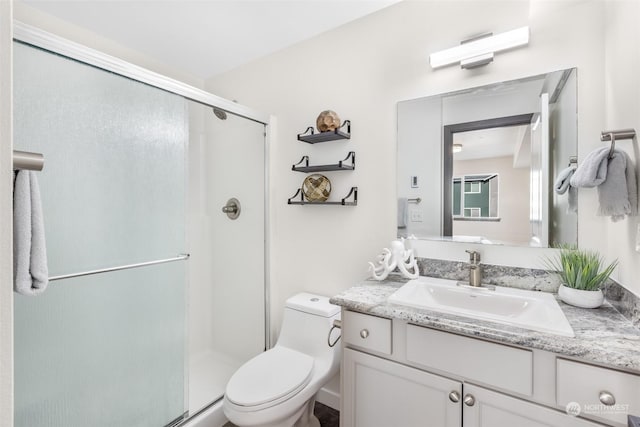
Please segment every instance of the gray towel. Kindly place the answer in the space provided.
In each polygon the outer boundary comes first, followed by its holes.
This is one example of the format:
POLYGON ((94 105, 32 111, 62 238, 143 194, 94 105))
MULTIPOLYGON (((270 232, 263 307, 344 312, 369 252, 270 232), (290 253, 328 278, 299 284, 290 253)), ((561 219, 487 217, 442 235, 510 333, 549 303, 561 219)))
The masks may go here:
POLYGON ((397 222, 397 228, 406 228, 407 226, 408 198, 398 198, 397 222))
POLYGON ((554 189, 557 194, 562 195, 568 191, 568 202, 567 213, 573 213, 577 212, 577 188, 571 185, 570 182, 571 178, 575 172, 575 168, 570 166, 562 170, 558 175, 554 184, 554 189))
POLYGON ((24 295, 37 295, 46 289, 48 282, 48 271, 42 210, 39 189, 35 171, 18 171, 15 178, 14 187, 13 228, 13 255, 14 277, 14 290, 18 293, 24 295))
POLYGON ((579 188, 588 187, 586 188, 596 187, 606 180, 607 174, 608 156, 610 149, 606 147, 603 147, 595 150, 588 154, 575 171, 573 175, 570 179, 570 184, 575 187, 579 188))
POLYGON ((565 193, 570 186, 570 179, 576 170, 572 167, 567 167, 560 172, 557 177, 554 185, 554 189, 556 193, 561 195, 565 193))
POLYGON ((624 151, 614 150, 613 155, 609 158, 610 148, 605 147, 593 151, 589 154, 575 172, 571 180, 571 185, 577 187, 598 187, 599 206, 597 214, 603 216, 610 216, 614 222, 623 219, 626 215, 635 216, 638 212, 638 204, 637 181, 634 165, 629 157, 624 151))
POLYGON ((569 187, 568 196, 568 206, 566 212, 569 213, 577 213, 578 211, 578 190, 575 186, 571 186, 569 187))
POLYGON ((598 211, 598 215, 605 216, 611 216, 611 220, 615 222, 624 219, 625 215, 634 216, 638 214, 638 203, 637 180, 634 166, 630 158, 626 152, 615 150, 612 158, 608 160, 607 178, 598 188, 599 207, 598 211))

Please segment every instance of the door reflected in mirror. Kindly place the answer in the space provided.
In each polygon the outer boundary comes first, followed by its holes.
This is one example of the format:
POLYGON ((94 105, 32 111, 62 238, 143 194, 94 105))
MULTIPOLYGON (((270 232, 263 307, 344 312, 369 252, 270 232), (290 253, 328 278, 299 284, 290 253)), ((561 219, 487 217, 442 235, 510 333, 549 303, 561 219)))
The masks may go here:
POLYGON ((490 239, 498 241, 510 241, 517 244, 528 245, 530 240, 529 203, 530 172, 531 156, 530 150, 531 134, 531 126, 527 124, 501 127, 494 127, 473 131, 455 133, 453 137, 453 189, 452 236, 468 236, 477 235, 488 244, 490 239), (461 148, 456 151, 456 144, 461 148))
POLYGON ((576 71, 572 69, 451 93, 398 103, 398 235, 478 243, 545 247, 558 244, 577 244, 577 213, 568 209, 568 194, 556 194, 552 191, 554 178, 564 169, 571 166, 577 150, 576 71))

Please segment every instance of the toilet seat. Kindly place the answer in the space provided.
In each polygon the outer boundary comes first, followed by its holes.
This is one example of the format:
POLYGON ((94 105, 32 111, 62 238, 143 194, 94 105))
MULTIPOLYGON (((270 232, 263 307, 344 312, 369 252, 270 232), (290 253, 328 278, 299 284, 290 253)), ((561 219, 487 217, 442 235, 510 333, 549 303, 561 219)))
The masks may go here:
POLYGON ((238 409, 253 411, 276 405, 296 394, 308 384, 312 377, 314 365, 314 359, 310 356, 282 346, 277 346, 252 359, 240 368, 232 377, 227 384, 226 393, 227 400, 237 406, 238 409))

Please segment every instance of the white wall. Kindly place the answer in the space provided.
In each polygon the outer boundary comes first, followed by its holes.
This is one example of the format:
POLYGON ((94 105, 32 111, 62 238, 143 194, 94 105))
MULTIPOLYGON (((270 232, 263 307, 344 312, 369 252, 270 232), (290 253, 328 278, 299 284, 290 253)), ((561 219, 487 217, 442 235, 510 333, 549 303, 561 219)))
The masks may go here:
MULTIPOLYGON (((624 1, 606 2, 605 27, 605 55, 603 61, 605 65, 606 109, 606 122, 602 130, 633 128, 640 132, 640 28, 637 21, 640 16, 640 1, 624 1)), ((635 251, 637 229, 639 224, 638 217, 613 223, 605 217, 599 220, 607 226, 606 240, 609 258, 618 258, 620 262, 617 272, 617 278, 624 286, 640 296, 640 254, 635 251)), ((636 165, 636 172, 640 171, 640 150, 637 141, 619 141, 615 146, 628 152, 636 165)), ((591 212, 595 211, 595 206, 590 206, 591 212)))
POLYGON ((2 174, 0 181, 0 427, 13 427, 13 290, 12 225, 13 221, 12 206, 13 181, 12 162, 12 66, 11 58, 12 52, 12 2, 0 1, 0 170, 2 174))
POLYGON ((529 208, 530 203, 529 196, 529 178, 530 172, 528 168, 513 168, 513 156, 505 156, 505 157, 459 161, 454 161, 454 177, 465 175, 498 173, 498 210, 499 222, 489 221, 483 221, 453 220, 453 235, 463 235, 482 236, 492 241, 503 242, 528 246, 530 237, 529 208))
MULTIPOLYGON (((579 68, 580 153, 582 157, 597 145, 604 118, 603 3, 590 1, 566 2, 412 1, 401 3, 207 81, 205 86, 213 92, 276 115, 280 124, 271 155, 272 277, 272 331, 278 330, 284 300, 293 293, 304 290, 330 295, 341 291, 367 276, 366 263, 394 238, 396 214, 396 122, 396 102, 404 100, 574 67, 579 68), (286 206, 286 202, 303 179, 289 169, 304 153, 320 161, 337 160, 349 150, 357 151, 358 162, 354 173, 335 173, 330 176, 339 196, 352 184, 359 185, 359 205, 355 207, 286 206), (474 70, 463 70, 455 66, 432 71, 428 64, 428 53, 456 45, 467 36, 488 31, 500 32, 528 24, 531 29, 531 41, 528 47, 497 55, 493 64, 474 70), (296 141, 295 135, 313 123, 318 113, 327 107, 352 120, 353 139, 349 142, 336 142, 309 146, 296 141)), ((605 227, 601 220, 586 214, 580 217, 581 244, 587 247, 599 247, 605 227)), ((459 248, 452 243, 425 243, 417 249, 420 256, 452 257, 447 248, 459 248)), ((541 250, 527 249, 522 257, 508 259, 519 264, 536 264, 541 250)), ((595 195, 587 194, 580 199, 581 212, 595 210, 595 195)), ((490 252, 503 253, 498 249, 483 246, 478 249, 498 263, 507 258, 493 257, 490 252)))

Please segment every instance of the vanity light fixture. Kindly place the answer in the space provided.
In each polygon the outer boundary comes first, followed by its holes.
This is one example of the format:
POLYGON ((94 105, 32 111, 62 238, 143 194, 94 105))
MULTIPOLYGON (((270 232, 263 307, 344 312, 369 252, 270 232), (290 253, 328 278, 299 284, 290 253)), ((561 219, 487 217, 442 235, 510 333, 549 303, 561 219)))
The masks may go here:
POLYGON ((459 46, 433 53, 429 57, 430 64, 434 69, 455 63, 460 63, 461 67, 466 69, 478 67, 492 62, 494 53, 514 48, 520 46, 527 45, 529 41, 529 27, 527 26, 495 35, 491 33, 481 35, 461 42, 459 46))
POLYGON ((452 152, 454 153, 458 153, 462 151, 463 147, 463 145, 458 143, 454 143, 452 146, 452 152))

